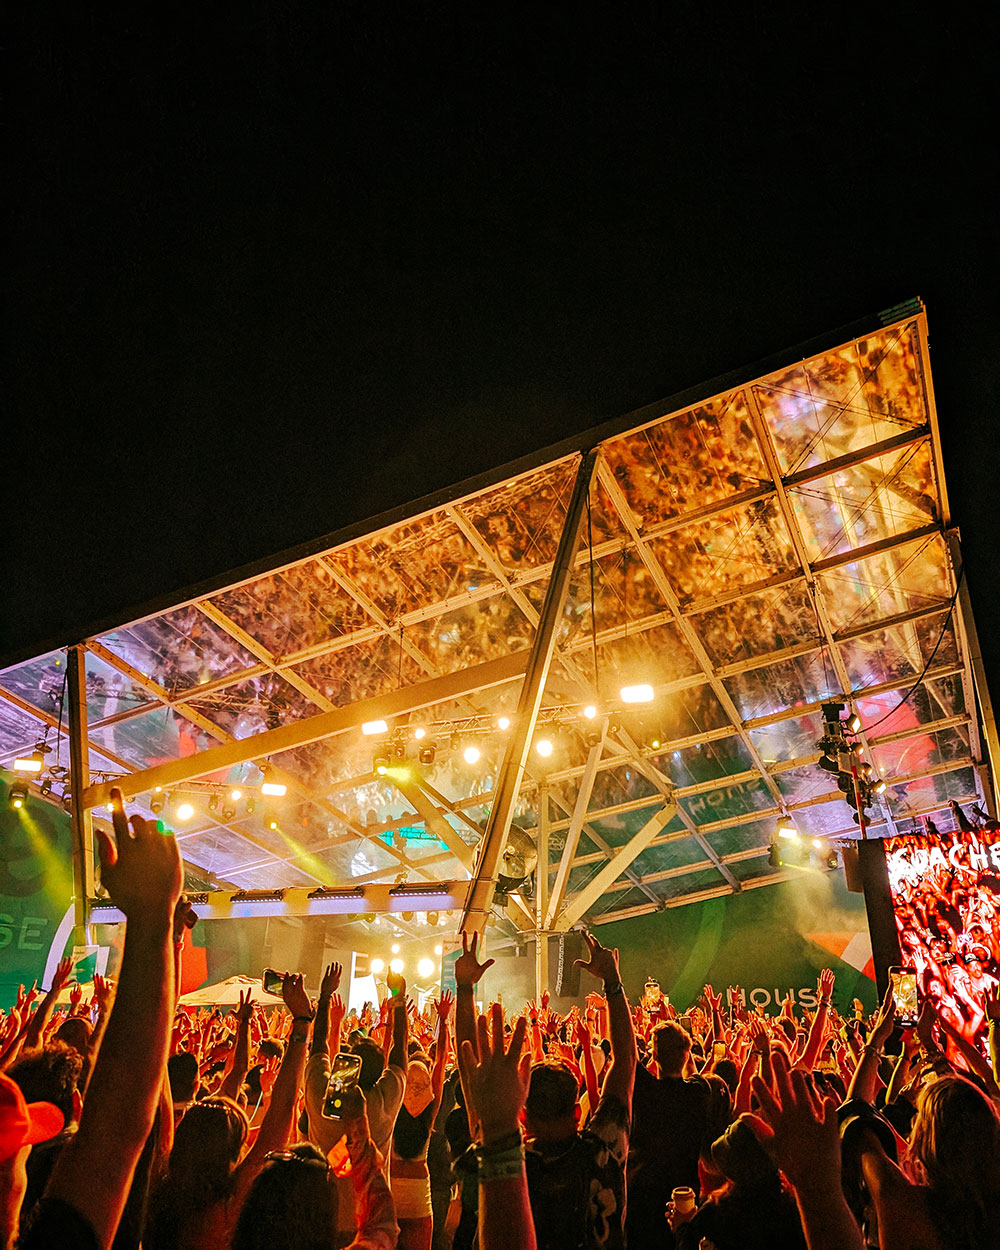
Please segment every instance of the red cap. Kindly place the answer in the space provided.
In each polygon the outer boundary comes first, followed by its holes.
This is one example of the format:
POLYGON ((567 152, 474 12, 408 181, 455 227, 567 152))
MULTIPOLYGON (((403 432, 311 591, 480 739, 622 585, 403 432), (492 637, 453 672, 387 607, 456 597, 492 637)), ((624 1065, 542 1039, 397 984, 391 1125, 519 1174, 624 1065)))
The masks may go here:
POLYGON ((64 1126, 64 1114, 53 1104, 46 1102, 27 1103, 18 1085, 7 1075, 0 1073, 0 1162, 4 1162, 18 1152, 23 1146, 48 1140, 61 1132, 64 1126))

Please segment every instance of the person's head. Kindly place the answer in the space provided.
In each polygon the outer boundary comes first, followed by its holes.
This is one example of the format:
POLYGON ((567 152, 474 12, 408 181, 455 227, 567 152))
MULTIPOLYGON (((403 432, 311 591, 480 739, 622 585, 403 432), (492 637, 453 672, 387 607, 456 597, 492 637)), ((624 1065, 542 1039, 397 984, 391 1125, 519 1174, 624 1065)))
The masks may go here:
POLYGON ((714 1073, 724 1081, 732 1094, 735 1095, 739 1080, 739 1071, 736 1064, 732 1059, 726 1057, 717 1061, 714 1066, 714 1073))
POLYGON ((385 1063, 383 1053, 376 1043, 369 1038, 362 1038, 353 1048, 354 1053, 361 1058, 362 1062, 358 1083, 362 1090, 367 1090, 372 1088, 383 1072, 385 1063))
POLYGON ((228 1097, 215 1096, 192 1104, 177 1126, 168 1167, 168 1180, 176 1198, 190 1201, 192 1209, 202 1209, 227 1194, 230 1176, 238 1160, 248 1133, 248 1118, 242 1108, 228 1097))
POLYGON ((331 1182, 327 1160, 311 1143, 300 1143, 287 1150, 270 1155, 252 1185, 244 1202, 231 1244, 231 1250, 332 1250, 337 1222, 336 1186, 331 1182))
POLYGON ((47 1140, 63 1129, 63 1115, 55 1105, 45 1102, 27 1102, 19 1086, 7 1075, 0 1072, 0 1250, 7 1250, 13 1243, 18 1227, 21 1206, 27 1185, 26 1162, 33 1144, 47 1140))
POLYGON ((78 1016, 67 1018, 60 1026, 55 1033, 54 1040, 65 1044, 76 1050, 83 1056, 87 1056, 89 1052, 89 1047, 92 1030, 89 1022, 78 1016))
POLYGON ((27 1103, 46 1102, 53 1104, 61 1111, 66 1125, 78 1121, 82 1105, 82 1098, 78 1085, 83 1065, 83 1059, 79 1052, 63 1043, 52 1043, 42 1049, 23 1055, 8 1071, 7 1075, 17 1083, 27 1103))
POLYGON ((678 1077, 682 1075, 691 1045, 691 1038, 681 1026, 672 1021, 664 1021, 655 1026, 651 1038, 653 1056, 657 1063, 661 1077, 678 1077))
POLYGON ((735 1188, 754 1188, 762 1186, 772 1187, 780 1184, 777 1168, 757 1139, 749 1124, 748 1116, 740 1116, 711 1145, 711 1154, 715 1167, 733 1183, 735 1188))
POLYGON ((579 1114, 578 1089, 577 1079, 566 1065, 558 1062, 542 1062, 534 1065, 531 1070, 528 1092, 523 1113, 523 1119, 528 1137, 544 1140, 562 1140, 576 1133, 579 1114))
POLYGON ((260 1043, 257 1050, 257 1056, 259 1064, 263 1064, 270 1059, 280 1059, 282 1055, 282 1048, 274 1039, 268 1038, 264 1038, 260 1043))
POLYGON ((190 1103, 196 1098, 199 1082, 199 1067, 197 1057, 190 1052, 182 1051, 169 1057, 167 1067, 172 1102, 177 1103, 190 1103))
POLYGON ((406 1093, 408 1097, 415 1098, 425 1097, 430 1091, 431 1085, 431 1075, 429 1065, 426 1057, 422 1055, 412 1057, 408 1065, 406 1079, 406 1093))

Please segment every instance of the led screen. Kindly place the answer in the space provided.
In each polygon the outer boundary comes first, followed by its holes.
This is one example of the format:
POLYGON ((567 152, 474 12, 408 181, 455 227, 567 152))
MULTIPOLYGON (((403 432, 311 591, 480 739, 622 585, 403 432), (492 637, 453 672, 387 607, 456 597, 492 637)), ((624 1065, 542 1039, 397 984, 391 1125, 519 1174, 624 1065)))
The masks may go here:
MULTIPOLYGON (((1000 986, 1000 828, 985 828, 974 831, 945 834, 909 834, 885 840, 885 852, 903 965, 916 969, 920 1003, 930 1000, 943 1020, 988 1057, 984 996, 1000 986)), ((965 1067, 954 1039, 947 1038, 948 1057, 965 1067)))

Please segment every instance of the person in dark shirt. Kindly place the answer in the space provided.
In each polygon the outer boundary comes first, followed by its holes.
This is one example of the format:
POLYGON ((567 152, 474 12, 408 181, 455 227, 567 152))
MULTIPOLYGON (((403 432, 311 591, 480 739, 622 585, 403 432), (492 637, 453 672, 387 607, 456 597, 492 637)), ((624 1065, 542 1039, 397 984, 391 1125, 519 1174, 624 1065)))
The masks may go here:
POLYGON ((602 979, 607 1000, 612 1056, 600 1101, 585 1130, 578 1131, 579 1106, 577 1080, 566 1065, 553 1063, 536 1064, 532 1070, 524 1114, 527 1179, 538 1250, 624 1250, 625 1185, 624 1177, 636 1060, 636 1047, 631 1015, 620 979, 617 952, 605 948, 588 933, 589 961, 576 961, 588 971, 602 979))
POLYGON ((627 1244, 649 1250, 675 1244, 664 1214, 674 1187, 687 1186, 699 1193, 698 1161, 710 1115, 710 1090, 702 1078, 684 1079, 691 1042, 686 1030, 673 1022, 662 1022, 652 1031, 651 1050, 660 1076, 655 1076, 643 1065, 636 1069, 633 1122, 630 1139, 627 1174, 628 1193, 627 1244))

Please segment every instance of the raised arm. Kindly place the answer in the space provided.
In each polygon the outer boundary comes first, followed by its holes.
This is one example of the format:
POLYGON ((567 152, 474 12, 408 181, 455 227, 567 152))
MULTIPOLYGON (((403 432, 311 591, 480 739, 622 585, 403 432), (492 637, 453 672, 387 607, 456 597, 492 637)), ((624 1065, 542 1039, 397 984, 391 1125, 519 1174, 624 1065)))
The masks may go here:
MULTIPOLYGON (((342 974, 342 964, 334 962, 326 966, 321 985, 309 1054, 311 1058, 317 1055, 324 1055, 330 1057, 329 1035, 330 1019, 330 1006, 333 994, 338 990, 342 974)), ((339 1035, 336 1042, 339 1049, 339 1035)))
MULTIPOLYGON (((474 988, 485 972, 495 962, 492 958, 480 964, 477 958, 478 934, 474 933, 470 936, 463 931, 462 936, 463 953, 456 961, 454 969, 456 984, 455 1025, 455 1037, 463 1088, 468 1096, 464 1063, 465 1050, 463 1043, 468 1043, 473 1054, 478 1057, 478 1042, 474 988)), ((475 1126, 470 1108, 470 1129, 475 1137, 475 1126)))
POLYGON ((443 1089, 445 1071, 449 1054, 449 1041, 448 1020, 453 1003, 452 995, 445 991, 434 1005, 438 1016, 437 1043, 434 1064, 431 1075, 431 1086, 435 1118, 440 1105, 443 1089))
POLYGON ((621 1100, 630 1116, 637 1058, 636 1040, 631 1014, 619 973, 618 952, 604 947, 594 935, 585 933, 590 959, 575 961, 585 970, 603 981, 605 997, 607 1001, 611 1049, 611 1060, 604 1084, 604 1095, 613 1094, 621 1100))
POLYGON ((891 985, 887 990, 874 1025, 863 1048, 860 1060, 855 1070, 847 1095, 848 1099, 857 1098, 874 1105, 878 1083, 878 1069, 884 1047, 892 1032, 895 1020, 895 1008, 891 985))
POLYGON ((228 1059, 226 1073, 218 1093, 238 1102, 239 1093, 249 1067, 249 1031, 251 1018, 253 1013, 252 991, 241 991, 239 1005, 234 1013, 237 1023, 235 1042, 228 1059))
POLYGON ((401 1070, 405 1076, 408 1064, 408 1016, 406 994, 406 983, 403 977, 390 971, 387 975, 387 985, 390 991, 391 1032, 392 1042, 387 1058, 387 1066, 393 1066, 401 1070))
POLYGON ((462 1044, 463 1079, 470 1116, 482 1126, 481 1144, 477 1151, 479 1171, 479 1243, 481 1250, 537 1250, 529 1197, 518 1117, 525 1103, 530 1072, 530 1055, 522 1055, 526 1024, 523 1015, 516 1020, 509 1048, 504 1052, 503 1021, 499 1003, 491 1006, 491 1037, 484 1017, 477 1020, 477 1044, 475 1049, 466 1039, 462 1044))
POLYGON ((44 1030, 50 1018, 59 994, 67 983, 72 969, 72 959, 66 958, 58 964, 53 975, 51 987, 39 1004, 32 1016, 23 1041, 23 1050, 27 1051, 41 1047, 44 1030))
POLYGON ((126 822, 120 791, 112 791, 115 840, 97 828, 102 880, 111 897, 128 919, 116 998, 92 1073, 78 1131, 61 1153, 45 1194, 74 1208, 92 1225, 99 1246, 109 1247, 119 1222, 138 1159, 152 1127, 169 1041, 174 1002, 172 943, 172 918, 182 882, 181 862, 174 837, 158 823, 135 816, 126 822))
POLYGON ((818 979, 818 1004, 812 1022, 804 1051, 796 1066, 810 1073, 815 1066, 824 1042, 832 999, 832 993, 835 981, 835 974, 829 969, 822 969, 818 979))

